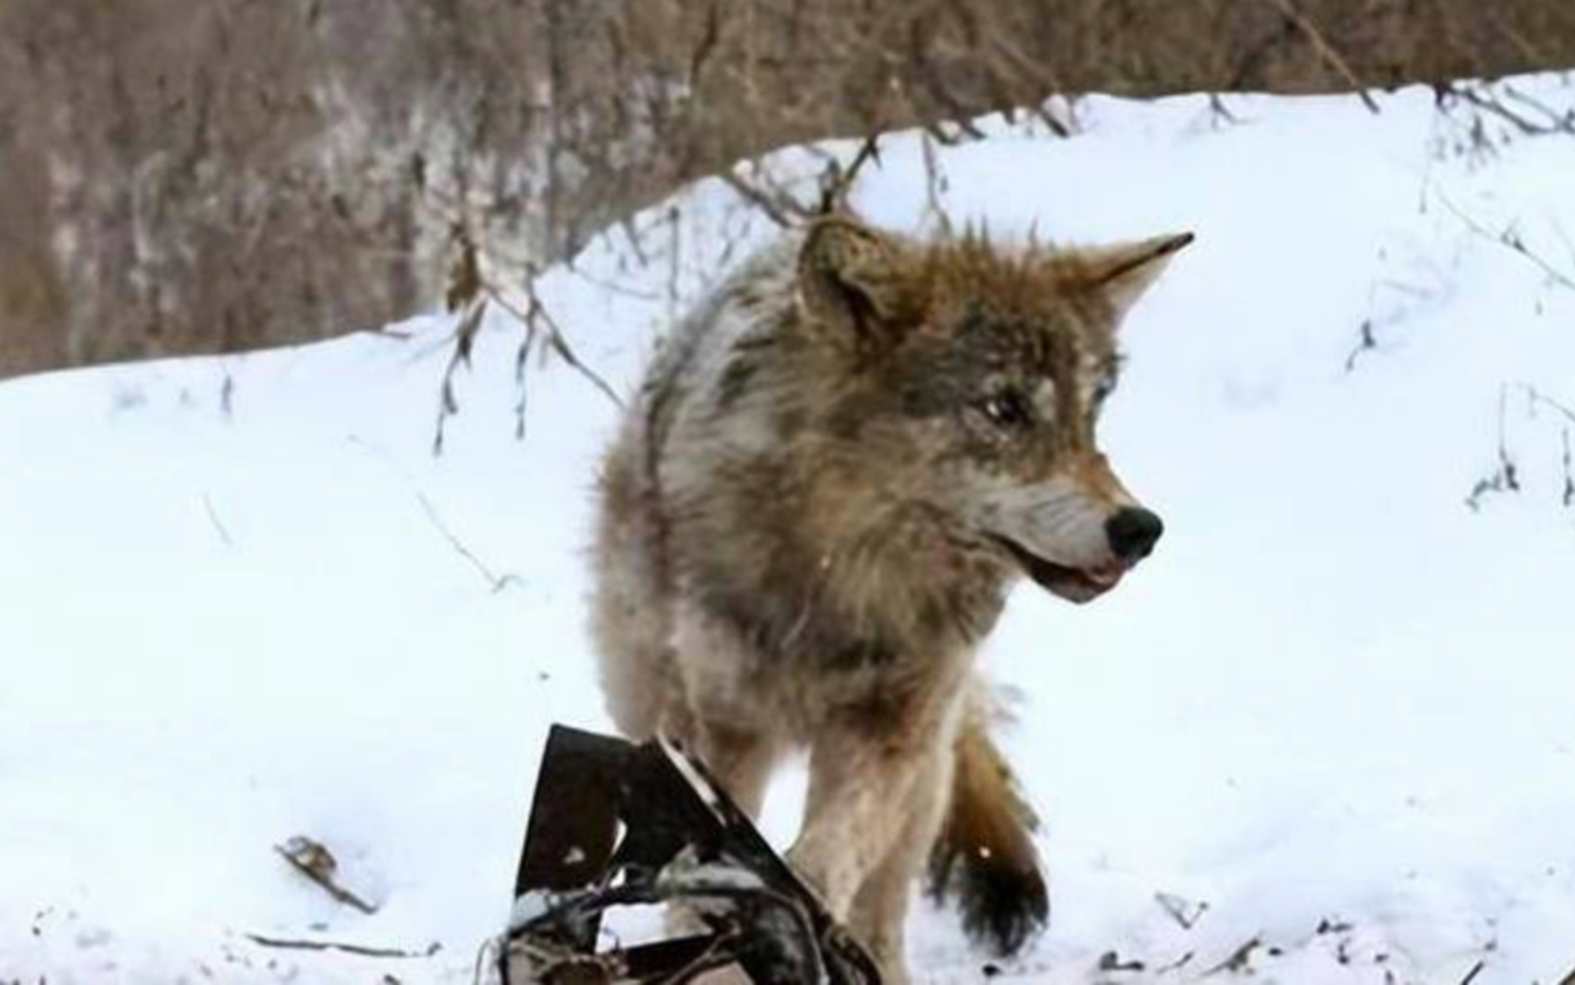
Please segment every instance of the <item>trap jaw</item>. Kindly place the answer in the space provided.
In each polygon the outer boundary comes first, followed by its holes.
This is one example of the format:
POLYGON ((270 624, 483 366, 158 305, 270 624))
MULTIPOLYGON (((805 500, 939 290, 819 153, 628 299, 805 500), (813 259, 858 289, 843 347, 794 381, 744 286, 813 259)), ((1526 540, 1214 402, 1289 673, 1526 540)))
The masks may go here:
POLYGON ((550 731, 543 755, 515 885, 515 908, 497 963, 503 985, 630 985, 686 982, 709 970, 736 964, 758 985, 880 985, 873 960, 800 881, 698 762, 660 740, 639 744, 556 725, 550 731), (597 953, 596 946, 603 913, 612 906, 686 902, 709 928, 709 932, 597 953))

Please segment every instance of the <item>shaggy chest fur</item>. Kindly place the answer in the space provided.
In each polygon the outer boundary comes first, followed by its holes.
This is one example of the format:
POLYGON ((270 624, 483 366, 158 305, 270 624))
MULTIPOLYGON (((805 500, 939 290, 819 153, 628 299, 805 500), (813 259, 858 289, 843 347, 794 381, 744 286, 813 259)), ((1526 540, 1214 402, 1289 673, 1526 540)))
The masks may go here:
POLYGON ((749 706, 749 712, 780 715, 796 734, 810 733, 829 716, 876 724, 899 719, 942 693, 955 693, 978 641, 992 628, 1004 605, 1003 583, 993 567, 976 563, 947 545, 932 544, 927 528, 911 531, 896 522, 846 546, 821 544, 795 529, 793 496, 781 496, 756 510, 759 531, 746 551, 703 535, 677 539, 693 552, 685 555, 683 595, 690 600, 696 615, 736 642, 736 663, 710 673, 720 700, 749 706))

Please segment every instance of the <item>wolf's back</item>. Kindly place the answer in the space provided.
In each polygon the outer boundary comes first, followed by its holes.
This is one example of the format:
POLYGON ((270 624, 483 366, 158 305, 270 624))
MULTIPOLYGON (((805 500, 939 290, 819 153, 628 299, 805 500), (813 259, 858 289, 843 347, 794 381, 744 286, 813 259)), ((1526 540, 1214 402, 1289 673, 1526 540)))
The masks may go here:
POLYGON ((675 473, 686 486, 705 482, 717 450, 710 417, 734 344, 792 306, 793 265, 800 237, 790 235, 752 256, 702 300, 662 339, 601 466, 593 557, 592 630, 610 714, 620 729, 640 740, 677 725, 670 716, 685 714, 671 644, 674 607, 681 589, 673 528, 682 522, 672 502, 675 473))

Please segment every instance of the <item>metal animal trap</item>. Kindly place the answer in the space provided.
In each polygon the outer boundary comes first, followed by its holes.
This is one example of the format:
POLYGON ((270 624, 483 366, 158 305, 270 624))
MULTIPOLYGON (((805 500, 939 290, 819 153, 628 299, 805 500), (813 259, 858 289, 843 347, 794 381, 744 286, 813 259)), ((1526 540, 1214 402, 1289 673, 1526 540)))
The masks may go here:
POLYGON ((498 971, 505 985, 610 985, 687 982, 708 971, 737 964, 756 985, 879 985, 878 970, 868 954, 829 914, 700 765, 670 745, 657 741, 640 744, 554 725, 545 747, 515 887, 515 908, 499 954, 498 971), (614 907, 673 902, 689 905, 707 929, 702 933, 623 948, 597 949, 603 914, 614 907))

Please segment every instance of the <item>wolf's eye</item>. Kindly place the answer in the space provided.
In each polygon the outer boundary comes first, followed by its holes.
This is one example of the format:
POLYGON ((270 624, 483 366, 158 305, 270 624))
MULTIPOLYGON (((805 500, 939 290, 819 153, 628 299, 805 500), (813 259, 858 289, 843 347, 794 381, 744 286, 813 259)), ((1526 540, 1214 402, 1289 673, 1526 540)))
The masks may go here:
POLYGON ((981 406, 982 413, 994 424, 1003 428, 1020 428, 1029 425, 1033 420, 1032 410, 1024 396, 1017 390, 1009 388, 1000 391, 985 399, 981 406))
POLYGON ((1097 413, 1116 387, 1118 376, 1125 362, 1124 355, 1117 353, 1103 371, 1101 375, 1095 384, 1091 397, 1093 410, 1097 413))

